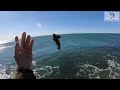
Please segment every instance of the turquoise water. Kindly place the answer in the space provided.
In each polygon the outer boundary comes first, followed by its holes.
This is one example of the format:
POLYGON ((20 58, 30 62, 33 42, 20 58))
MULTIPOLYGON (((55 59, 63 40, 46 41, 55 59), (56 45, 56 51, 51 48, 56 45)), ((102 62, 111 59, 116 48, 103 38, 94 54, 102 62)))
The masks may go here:
MULTIPOLYGON (((46 36, 34 37, 32 38, 36 41, 35 42, 33 49, 33 69, 38 79, 44 78, 53 79, 115 79, 120 78, 120 34, 100 34, 94 33, 96 34, 65 34, 61 35, 61 40, 60 38, 61 44, 61 50, 59 51, 56 47, 52 39, 52 36, 46 36)), ((4 79, 10 78, 12 74, 15 69, 16 65, 14 61, 13 54, 14 56, 14 42, 10 42, 8 43, 0 44, 0 78, 6 78, 4 79)))

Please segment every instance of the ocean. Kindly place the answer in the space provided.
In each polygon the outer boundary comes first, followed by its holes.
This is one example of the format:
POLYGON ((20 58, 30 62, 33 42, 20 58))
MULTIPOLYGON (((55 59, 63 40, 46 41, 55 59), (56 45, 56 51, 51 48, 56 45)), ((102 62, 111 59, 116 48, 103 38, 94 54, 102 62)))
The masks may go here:
MULTIPOLYGON (((61 41, 61 50, 58 50, 53 40, 51 35, 45 36, 41 36, 33 37, 33 38, 35 42, 33 48, 33 65, 32 67, 37 79, 120 79, 120 34, 113 34, 105 33, 107 34, 101 33, 87 33, 85 34, 61 34, 60 43, 61 41)), ((2 43, 0 45, 0 79, 6 79, 11 78, 16 67, 17 67, 13 57, 14 55, 14 43, 15 42, 11 41, 10 42, 2 43)))

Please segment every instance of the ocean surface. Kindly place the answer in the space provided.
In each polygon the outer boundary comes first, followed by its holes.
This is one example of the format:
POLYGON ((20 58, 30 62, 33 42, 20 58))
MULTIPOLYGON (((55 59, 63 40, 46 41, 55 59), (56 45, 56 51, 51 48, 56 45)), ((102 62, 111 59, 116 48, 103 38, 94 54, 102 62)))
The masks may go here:
MULTIPOLYGON (((38 79, 120 79, 120 34, 99 34, 96 33, 92 34, 62 34, 60 39, 61 43, 61 50, 58 50, 52 39, 52 36, 45 36, 33 37, 34 41, 35 41, 33 49, 33 67, 32 67, 37 78, 38 79)), ((15 42, 11 41, 10 42, 2 43, 0 45, 0 79, 6 79, 11 78, 16 67, 17 67, 13 57, 14 55, 14 43, 15 42)))

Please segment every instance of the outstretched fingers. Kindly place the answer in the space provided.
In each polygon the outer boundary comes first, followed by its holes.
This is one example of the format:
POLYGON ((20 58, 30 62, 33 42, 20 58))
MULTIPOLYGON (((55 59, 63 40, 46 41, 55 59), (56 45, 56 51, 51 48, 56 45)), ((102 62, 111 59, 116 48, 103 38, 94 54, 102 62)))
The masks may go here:
POLYGON ((34 40, 31 40, 30 45, 30 49, 32 53, 32 49, 34 42, 34 40))
POLYGON ((16 35, 15 40, 15 51, 14 55, 16 56, 18 52, 19 46, 18 37, 16 35))
POLYGON ((17 55, 18 54, 20 50, 18 49, 22 48, 26 48, 26 50, 30 50, 30 52, 32 52, 33 44, 34 44, 34 40, 32 40, 30 35, 27 36, 27 37, 26 39, 26 34, 25 31, 22 35, 21 43, 21 47, 19 46, 18 37, 16 35, 15 40, 16 43, 15 48, 15 55, 17 55))
POLYGON ((30 40, 31 36, 29 35, 28 34, 26 41, 25 47, 28 48, 29 48, 30 40))
POLYGON ((23 48, 24 48, 26 43, 25 44, 26 40, 26 34, 25 31, 22 35, 21 46, 23 48))

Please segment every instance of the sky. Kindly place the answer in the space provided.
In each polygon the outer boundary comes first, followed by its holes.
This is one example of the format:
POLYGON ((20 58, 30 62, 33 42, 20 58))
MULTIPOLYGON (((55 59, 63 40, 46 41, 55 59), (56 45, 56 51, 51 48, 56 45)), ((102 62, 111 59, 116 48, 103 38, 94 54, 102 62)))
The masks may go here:
POLYGON ((59 34, 79 33, 120 33, 120 22, 104 22, 104 11, 0 11, 0 41, 14 39, 15 36, 19 36, 21 38, 22 31, 23 32, 25 32, 30 35, 34 37, 34 36, 51 35, 54 33, 59 34))

